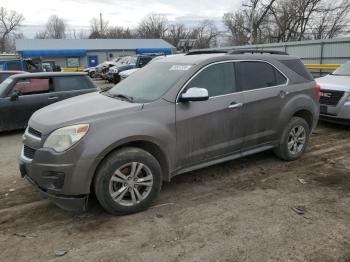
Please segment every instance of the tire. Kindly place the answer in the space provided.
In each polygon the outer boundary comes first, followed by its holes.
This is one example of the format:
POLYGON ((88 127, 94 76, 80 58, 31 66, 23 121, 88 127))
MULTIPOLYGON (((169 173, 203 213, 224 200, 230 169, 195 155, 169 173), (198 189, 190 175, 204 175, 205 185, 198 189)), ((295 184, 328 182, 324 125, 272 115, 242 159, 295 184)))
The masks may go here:
POLYGON ((119 73, 118 75, 114 75, 113 78, 113 82, 114 84, 118 84, 120 82, 120 78, 119 73))
POLYGON ((95 78, 95 72, 89 72, 90 79, 91 78, 95 78))
POLYGON ((156 158, 146 151, 138 148, 128 147, 116 151, 112 153, 103 161, 98 170, 94 182, 94 188, 97 199, 103 208, 108 212, 115 215, 125 215, 142 211, 148 208, 158 196, 160 192, 162 184, 162 174, 160 165, 156 158))
POLYGON ((274 150, 275 155, 279 158, 286 161, 293 161, 299 159, 305 151, 307 147, 309 141, 310 133, 310 128, 307 122, 303 118, 297 117, 292 117, 287 125, 284 130, 279 144, 274 150), (302 139, 302 132, 298 138, 297 133, 302 131, 304 129, 304 139, 302 139), (293 129, 294 133, 292 135, 293 129), (292 143, 294 145, 291 147, 292 143))

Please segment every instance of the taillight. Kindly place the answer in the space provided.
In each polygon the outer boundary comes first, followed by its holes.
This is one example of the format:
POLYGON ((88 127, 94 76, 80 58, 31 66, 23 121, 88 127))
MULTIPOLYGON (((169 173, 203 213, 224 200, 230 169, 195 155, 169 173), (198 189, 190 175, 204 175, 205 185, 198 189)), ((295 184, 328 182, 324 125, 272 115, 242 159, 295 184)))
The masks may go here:
POLYGON ((314 91, 316 95, 317 100, 321 100, 320 99, 321 88, 319 84, 316 84, 314 87, 314 91))

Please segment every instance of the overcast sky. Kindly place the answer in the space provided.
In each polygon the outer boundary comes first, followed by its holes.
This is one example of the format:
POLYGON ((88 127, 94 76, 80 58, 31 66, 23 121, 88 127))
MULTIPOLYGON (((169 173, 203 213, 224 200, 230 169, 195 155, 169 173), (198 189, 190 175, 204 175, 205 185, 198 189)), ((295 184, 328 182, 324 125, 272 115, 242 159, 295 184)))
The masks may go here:
POLYGON ((132 28, 136 26, 144 16, 150 13, 158 13, 166 15, 169 21, 181 22, 190 25, 207 18, 214 20, 220 26, 222 15, 226 12, 234 10, 238 8, 240 4, 241 0, 0 0, 0 6, 22 13, 26 17, 22 31, 26 37, 30 38, 34 36, 36 31, 40 30, 47 20, 50 15, 55 14, 65 19, 71 28, 84 29, 88 30, 90 21, 92 17, 98 17, 100 12, 103 14, 104 19, 109 20, 110 25, 118 25, 132 28))

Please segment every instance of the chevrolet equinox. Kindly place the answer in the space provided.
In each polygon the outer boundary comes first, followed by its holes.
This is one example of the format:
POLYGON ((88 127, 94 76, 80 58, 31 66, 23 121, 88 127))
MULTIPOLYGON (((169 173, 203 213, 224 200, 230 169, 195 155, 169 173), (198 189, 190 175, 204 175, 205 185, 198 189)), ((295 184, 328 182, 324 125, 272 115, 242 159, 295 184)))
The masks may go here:
POLYGON ((235 50, 224 53, 204 51, 172 56, 155 61, 129 77, 106 92, 95 92, 50 105, 33 114, 23 137, 23 146, 20 158, 20 172, 43 194, 65 210, 85 210, 90 193, 94 193, 104 209, 113 214, 123 215, 140 211, 149 207, 159 194, 163 181, 169 181, 176 175, 263 151, 272 149, 279 158, 289 161, 298 159, 306 149, 311 131, 318 121, 320 89, 299 59, 281 52, 252 50, 248 51, 235 50))

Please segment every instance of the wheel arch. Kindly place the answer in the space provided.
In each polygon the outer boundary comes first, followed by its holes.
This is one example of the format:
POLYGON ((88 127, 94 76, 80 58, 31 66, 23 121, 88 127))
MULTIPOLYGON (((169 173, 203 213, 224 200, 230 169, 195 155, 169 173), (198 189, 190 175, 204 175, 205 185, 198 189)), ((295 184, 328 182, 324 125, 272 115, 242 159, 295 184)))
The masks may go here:
POLYGON ((143 139, 139 139, 137 140, 127 141, 116 145, 112 147, 107 149, 106 151, 102 153, 102 156, 96 164, 93 173, 92 179, 90 179, 90 192, 93 192, 93 187, 96 174, 104 160, 110 155, 114 152, 123 148, 128 147, 134 147, 142 149, 153 155, 156 158, 160 165, 162 170, 162 180, 169 182, 171 178, 170 173, 170 164, 168 159, 165 153, 158 144, 152 141, 147 140, 143 139))
POLYGON ((306 109, 299 109, 291 116, 294 117, 298 117, 303 118, 308 124, 311 131, 314 125, 314 117, 311 111, 306 109))

